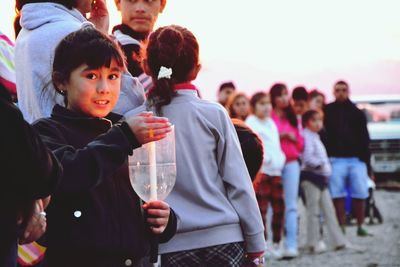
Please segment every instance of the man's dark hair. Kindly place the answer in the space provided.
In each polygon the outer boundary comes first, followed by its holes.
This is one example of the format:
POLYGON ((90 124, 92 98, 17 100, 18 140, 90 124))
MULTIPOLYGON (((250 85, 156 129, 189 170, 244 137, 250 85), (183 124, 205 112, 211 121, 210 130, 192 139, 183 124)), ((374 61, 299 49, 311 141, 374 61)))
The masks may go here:
POLYGON ((301 86, 297 86, 299 87, 294 88, 292 92, 292 99, 295 101, 299 101, 303 100, 304 101, 308 101, 308 93, 305 87, 301 86))
POLYGON ((232 89, 236 90, 236 87, 233 82, 224 82, 226 83, 222 83, 219 88, 219 92, 223 91, 225 88, 234 88, 232 89))
POLYGON ((335 86, 340 85, 344 85, 348 87, 349 87, 348 83, 347 82, 343 80, 340 80, 336 82, 335 85, 335 86))

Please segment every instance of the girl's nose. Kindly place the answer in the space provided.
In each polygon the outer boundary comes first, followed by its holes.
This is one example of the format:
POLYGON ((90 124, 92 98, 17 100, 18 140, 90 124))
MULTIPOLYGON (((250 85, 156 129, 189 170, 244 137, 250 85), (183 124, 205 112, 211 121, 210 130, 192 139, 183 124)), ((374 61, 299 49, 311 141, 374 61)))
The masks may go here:
POLYGON ((101 80, 100 78, 97 84, 97 92, 101 94, 108 94, 110 91, 109 86, 107 82, 107 79, 102 78, 101 80))

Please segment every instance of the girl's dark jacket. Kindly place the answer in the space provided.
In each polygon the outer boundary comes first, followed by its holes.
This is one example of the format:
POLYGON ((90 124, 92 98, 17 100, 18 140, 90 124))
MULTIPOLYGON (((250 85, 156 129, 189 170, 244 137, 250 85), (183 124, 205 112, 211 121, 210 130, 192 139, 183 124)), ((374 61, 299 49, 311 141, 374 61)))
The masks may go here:
MULTIPOLYGON (((113 113, 102 119, 83 116, 56 104, 50 118, 42 119, 34 123, 34 127, 40 134, 45 142, 62 164, 64 172, 61 183, 53 196, 47 211, 47 218, 48 226, 46 235, 48 248, 45 258, 45 266, 123 266, 126 260, 134 263, 149 253, 149 231, 142 214, 141 203, 139 198, 132 188, 129 179, 127 156, 140 146, 126 122, 120 123, 121 116, 113 113)), ((167 228, 159 238, 160 242, 167 242, 176 232, 176 219, 172 209, 167 228)))

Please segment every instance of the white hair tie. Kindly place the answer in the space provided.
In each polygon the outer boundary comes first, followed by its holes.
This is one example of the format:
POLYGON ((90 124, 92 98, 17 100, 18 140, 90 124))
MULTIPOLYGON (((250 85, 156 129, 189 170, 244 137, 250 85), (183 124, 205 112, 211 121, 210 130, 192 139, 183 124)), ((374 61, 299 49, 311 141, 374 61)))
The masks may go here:
POLYGON ((162 65, 159 71, 157 79, 159 80, 163 78, 170 79, 173 72, 172 73, 172 68, 167 68, 163 66, 162 65))

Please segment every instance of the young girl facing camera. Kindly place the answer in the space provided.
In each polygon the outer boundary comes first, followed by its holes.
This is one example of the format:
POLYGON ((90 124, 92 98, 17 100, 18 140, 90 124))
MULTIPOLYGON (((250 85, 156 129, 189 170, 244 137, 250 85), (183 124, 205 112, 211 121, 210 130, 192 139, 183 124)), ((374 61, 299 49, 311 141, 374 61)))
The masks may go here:
POLYGON ((162 266, 243 266, 247 259, 251 264, 262 263, 265 243, 262 221, 249 175, 243 158, 235 129, 225 109, 221 105, 200 99, 196 87, 190 82, 195 79, 200 68, 199 59, 199 46, 195 37, 189 30, 179 26, 169 26, 160 28, 150 35, 145 54, 145 72, 153 77, 154 87, 149 91, 147 104, 141 110, 149 108, 168 118, 175 125, 177 174, 175 186, 167 200, 178 216, 177 234, 167 243, 160 246, 162 257, 162 266))
POLYGON ((282 253, 280 247, 281 238, 284 220, 284 213, 285 209, 283 195, 283 188, 281 175, 285 162, 285 156, 281 148, 278 130, 274 122, 271 118, 272 106, 270 100, 269 95, 263 92, 258 92, 253 95, 250 101, 251 108, 253 114, 249 116, 246 120, 247 125, 251 127, 259 135, 262 140, 264 148, 264 158, 262 168, 253 183, 265 229, 268 206, 271 205, 273 212, 272 221, 273 247, 269 250, 273 258, 282 258, 282 253))
POLYGON ((142 144, 164 138, 170 130, 170 124, 166 118, 155 117, 150 113, 144 113, 121 120, 121 116, 110 112, 117 101, 120 92, 121 74, 126 67, 119 47, 106 36, 91 27, 86 27, 76 32, 72 33, 63 39, 56 49, 52 76, 54 85, 58 92, 64 96, 66 107, 55 105, 51 117, 37 121, 34 126, 62 164, 64 171, 60 185, 52 197, 52 201, 47 211, 48 228, 46 237, 48 248, 46 252, 44 266, 137 266, 149 252, 149 232, 160 235, 160 241, 164 242, 171 238, 176 229, 176 219, 165 202, 157 201, 147 203, 142 206, 149 215, 147 221, 143 217, 139 198, 130 186, 127 158, 133 150, 142 144))

